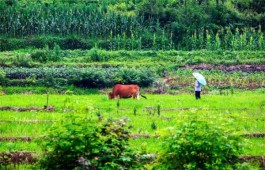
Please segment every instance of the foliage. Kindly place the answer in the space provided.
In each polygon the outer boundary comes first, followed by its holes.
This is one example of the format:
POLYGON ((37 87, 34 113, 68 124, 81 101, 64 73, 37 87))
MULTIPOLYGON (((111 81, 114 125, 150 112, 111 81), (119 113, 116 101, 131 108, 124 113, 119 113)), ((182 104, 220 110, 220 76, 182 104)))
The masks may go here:
MULTIPOLYGON (((77 115, 96 114, 100 118, 119 118, 126 115, 130 120, 129 125, 131 125, 132 137, 129 141, 130 145, 137 150, 145 149, 146 156, 153 158, 158 155, 158 151, 162 148, 164 140, 160 135, 162 130, 175 126, 180 122, 189 122, 192 116, 196 116, 197 120, 201 120, 214 123, 214 126, 227 125, 227 123, 234 129, 240 129, 240 135, 254 134, 251 138, 247 137, 244 141, 244 151, 241 156, 250 155, 265 155, 264 144, 265 139, 260 137, 256 138, 253 136, 258 132, 264 132, 264 111, 260 107, 261 101, 264 101, 265 88, 257 90, 245 91, 235 89, 234 95, 223 96, 216 94, 205 94, 202 100, 197 102, 190 93, 175 95, 164 94, 162 95, 148 94, 148 100, 140 99, 141 100, 124 99, 120 99, 119 112, 117 115, 117 101, 108 100, 107 94, 74 95, 70 93, 64 94, 54 94, 50 95, 50 105, 54 106, 55 110, 51 112, 43 111, 26 111, 20 112, 20 109, 42 108, 46 101, 46 95, 28 93, 7 95, 7 93, 1 97, 1 108, 9 108, 3 106, 9 106, 15 110, 2 110, 0 116, 2 121, 0 128, 2 136, 13 141, 2 141, 0 147, 0 151, 36 151, 36 157, 39 158, 40 146, 33 140, 27 142, 18 140, 21 136, 31 139, 46 135, 47 129, 55 122, 60 123, 65 121, 64 115, 77 115), (161 114, 159 117, 155 111, 159 103, 161 107, 161 114), (158 129, 154 130, 152 128, 153 121, 158 129), (152 112, 149 116, 147 109, 152 108, 152 112), (138 109, 135 116, 133 112, 134 108, 138 109)), ((11 169, 20 169, 19 164, 12 164, 11 169)), ((246 169, 251 166, 246 164, 241 166, 241 170, 246 169)), ((153 165, 153 160, 150 158, 149 167, 153 165)), ((27 87, 24 89, 32 90, 36 89, 27 87)), ((107 89, 100 92, 106 92, 111 89, 107 89)), ((248 161, 248 158, 241 161, 248 161)), ((75 89, 69 89, 75 92, 75 89)), ((256 165, 260 165, 258 161, 256 165)), ((7 87, 11 90, 12 87, 7 87)), ((45 138, 40 139, 45 141, 45 138)))
MULTIPOLYGON (((200 70, 200 74, 201 72, 206 78, 208 83, 209 84, 203 88, 204 92, 206 92, 210 89, 219 89, 221 95, 222 90, 226 91, 232 94, 233 94, 233 88, 250 89, 261 88, 264 86, 265 80, 264 82, 265 75, 261 72, 256 72, 255 74, 250 72, 244 71, 236 71, 232 70, 230 71, 226 71, 214 69, 210 70, 212 71, 204 70, 200 70)), ((177 70, 173 70, 173 72, 168 72, 170 73, 167 79, 166 78, 167 82, 166 84, 169 89, 176 89, 188 87, 192 87, 193 81, 191 74, 192 74, 192 70, 186 69, 179 69, 177 70)))
POLYGON ((124 50, 112 51, 108 51, 96 48, 93 48, 89 50, 62 50, 59 45, 51 49, 47 46, 42 49, 23 49, 11 51, 0 52, 0 64, 6 67, 19 66, 30 67, 53 66, 58 67, 62 65, 69 66, 78 66, 83 67, 96 66, 105 68, 126 66, 129 67, 152 67, 156 70, 159 70, 159 74, 163 73, 166 70, 175 68, 176 70, 180 66, 195 64, 227 65, 248 64, 265 64, 265 56, 265 50, 253 51, 246 50, 238 51, 215 50, 211 51, 207 50, 185 51, 178 51, 174 50, 164 51, 159 51, 149 50, 145 51, 137 50, 130 51, 124 50), (46 58, 44 63, 42 57, 46 58), (31 61, 33 57, 35 61, 31 61), (47 58, 48 55, 52 58, 47 58))
MULTIPOLYGON (((174 89, 181 89, 185 91, 185 88, 192 88, 193 83, 192 70, 190 69, 179 69, 163 67, 162 68, 142 67, 116 67, 83 67, 81 68, 69 66, 57 67, 48 67, 22 68, 14 67, 8 68, 2 68, 5 76, 1 83, 2 86, 44 86, 62 88, 63 86, 72 85, 79 87, 92 88, 100 88, 111 87, 116 83, 122 83, 127 84, 134 83, 139 85, 142 87, 147 87, 153 85, 153 88, 156 88, 156 93, 167 93, 174 89), (161 71, 168 70, 168 74, 165 78, 161 71), (160 76, 164 80, 157 80, 160 76)), ((241 71, 237 71, 233 69, 230 70, 225 67, 223 68, 229 70, 220 70, 216 68, 201 70, 199 71, 207 78, 208 85, 203 89, 205 93, 212 89, 226 90, 233 91, 233 88, 250 89, 262 88, 265 84, 263 71, 258 71, 254 73, 249 72, 248 67, 241 71)))
POLYGON ((206 122, 202 121, 192 120, 192 121, 185 123, 169 136, 167 136, 165 140, 163 152, 160 158, 161 164, 157 167, 163 167, 166 169, 228 169, 232 167, 238 160, 238 156, 242 151, 241 141, 239 137, 231 132, 231 130, 222 128, 206 122))
POLYGON ((40 67, 38 68, 6 68, 3 70, 7 73, 6 78, 11 80, 4 85, 18 85, 22 86, 29 85, 35 85, 53 87, 58 87, 68 85, 75 85, 81 87, 99 88, 102 87, 112 87, 116 83, 122 82, 123 84, 133 83, 137 84, 141 86, 150 86, 157 76, 151 69, 145 68, 137 68, 139 69, 122 67, 118 68, 110 68, 86 67, 82 68, 74 67, 40 67))
POLYGON ((0 34, 6 36, 0 39, 0 50, 9 50, 33 46, 39 48, 45 45, 52 45, 55 41, 63 49, 90 49, 98 44, 98 48, 109 50, 119 50, 152 49, 159 50, 180 49, 184 50, 199 49, 215 49, 219 48, 229 50, 241 50, 247 47, 251 50, 264 50, 264 28, 258 28, 264 25, 265 18, 264 11, 264 4, 262 0, 226 1, 219 2, 219 0, 181 1, 162 0, 156 1, 129 1, 125 0, 115 1, 111 0, 89 1, 59 1, 61 0, 31 2, 8 0, 0 0, 1 15, 0 34), (45 38, 46 36, 55 35, 58 37, 54 39, 45 38), (226 42, 228 35, 233 38, 226 42), (223 31, 230 28, 231 32, 223 31), (23 39, 13 39, 20 36, 23 39))
POLYGON ((45 63, 50 61, 55 62, 60 61, 62 56, 63 56, 63 52, 62 54, 61 49, 59 45, 55 44, 53 50, 49 50, 49 48, 47 45, 44 50, 37 50, 37 51, 32 53, 31 56, 31 58, 35 61, 37 61, 41 63, 45 63))
POLYGON ((14 65, 20 67, 18 66, 25 67, 31 67, 32 63, 32 59, 30 55, 28 54, 24 55, 17 55, 15 59, 14 58, 13 63, 14 65))
POLYGON ((5 78, 6 74, 4 70, 1 68, 0 69, 0 79, 1 81, 5 78))
POLYGON ((39 166, 46 169, 72 169, 76 168, 85 169, 125 169, 141 167, 142 166, 137 157, 139 156, 137 153, 130 149, 128 142, 130 135, 129 127, 126 124, 126 119, 109 120, 101 122, 91 115, 86 117, 69 117, 65 122, 52 127, 49 132, 49 134, 43 144, 43 148, 44 154, 42 159, 39 163, 39 166))

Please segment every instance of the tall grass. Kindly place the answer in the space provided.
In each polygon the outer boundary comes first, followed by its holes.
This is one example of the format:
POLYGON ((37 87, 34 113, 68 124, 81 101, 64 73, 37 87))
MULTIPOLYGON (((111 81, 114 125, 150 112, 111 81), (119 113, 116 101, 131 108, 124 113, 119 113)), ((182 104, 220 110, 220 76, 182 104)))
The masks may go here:
POLYGON ((193 33, 190 37, 186 37, 184 42, 187 49, 192 50, 204 49, 211 50, 231 50, 235 51, 246 50, 246 49, 251 51, 254 50, 264 50, 265 48, 264 34, 261 30, 261 26, 260 25, 258 30, 256 30, 252 28, 244 28, 240 31, 237 27, 234 32, 229 28, 231 27, 227 27, 226 30, 221 29, 215 33, 210 30, 202 31, 198 33, 193 33))
POLYGON ((130 34, 130 28, 139 28, 140 24, 143 24, 141 19, 137 19, 136 17, 122 16, 114 13, 106 14, 101 11, 97 4, 83 5, 69 5, 61 3, 57 5, 48 5, 43 4, 37 5, 31 5, 33 4, 22 6, 20 5, 4 7, 1 8, 2 12, 0 16, 1 20, 0 29, 1 34, 6 34, 14 36, 39 35, 46 34, 52 34, 67 35, 71 34, 84 35, 91 37, 95 37, 108 38, 111 31, 116 36, 123 33, 130 34))
POLYGON ((18 4, 13 6, 0 5, 1 12, 0 17, 0 34, 16 37, 48 35, 57 35, 61 36, 72 35, 84 36, 90 39, 98 39, 106 41, 98 47, 110 50, 116 50, 125 49, 129 50, 142 49, 167 50, 175 49, 190 50, 206 49, 211 50, 241 50, 245 49, 252 50, 265 50, 264 34, 261 30, 261 26, 257 29, 250 28, 236 29, 232 30, 230 27, 216 31, 202 29, 195 32, 187 31, 183 39, 177 41, 178 37, 183 37, 183 35, 172 34, 175 30, 169 27, 162 27, 160 23, 155 19, 148 20, 141 16, 133 16, 121 15, 110 11, 106 11, 106 6, 111 2, 107 0, 103 0, 99 7, 94 2, 88 5, 74 4, 59 4, 55 5, 35 4, 28 4, 24 6, 18 4))

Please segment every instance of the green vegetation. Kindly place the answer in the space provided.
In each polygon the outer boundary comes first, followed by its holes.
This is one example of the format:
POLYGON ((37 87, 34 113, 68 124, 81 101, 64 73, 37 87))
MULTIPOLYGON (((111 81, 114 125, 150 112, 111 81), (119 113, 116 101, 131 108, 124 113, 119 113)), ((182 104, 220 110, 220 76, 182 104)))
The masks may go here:
MULTIPOLYGON (((170 76, 169 83, 171 88, 176 89, 186 87, 192 84, 191 74, 194 69, 188 65, 193 65, 204 64, 197 68, 207 77, 209 84, 215 87, 249 88, 250 89, 264 87, 264 77, 263 68, 258 69, 260 64, 265 64, 264 51, 206 51, 207 50, 186 52, 182 51, 108 51, 96 49, 88 50, 61 50, 59 53, 60 61, 48 61, 44 64, 42 59, 38 61, 33 61, 31 56, 37 54, 39 50, 29 50, 20 50, 0 53, 0 59, 5 67, 0 69, 0 85, 5 86, 42 86, 68 89, 70 84, 79 87, 95 88, 112 87, 116 82, 126 83, 136 83, 142 86, 151 86, 158 77, 170 76), (247 66, 244 68, 232 67, 239 64, 242 65, 255 65, 252 67, 247 66), (21 59, 27 56, 28 59, 18 61, 16 55, 21 59), (255 70, 247 70, 250 68, 255 70)), ((43 52, 47 51, 47 56, 50 53, 55 53, 54 50, 44 50, 43 52)))
MULTIPOLYGON (((88 116, 103 120, 120 118, 124 118, 128 119, 127 126, 131 126, 130 132, 129 145, 133 150, 149 154, 157 154, 163 151, 164 141, 162 137, 170 131, 172 134, 181 124, 195 120, 201 122, 207 122, 215 125, 216 128, 220 127, 234 131, 239 135, 255 133, 264 133, 264 111, 261 106, 264 96, 264 91, 260 90, 245 92, 235 90, 233 94, 224 95, 216 94, 203 94, 201 100, 195 102, 193 94, 169 95, 160 95, 146 94, 147 100, 143 99, 139 100, 125 99, 119 100, 119 108, 117 105, 117 100, 108 100, 106 94, 70 95, 50 94, 49 104, 55 108, 53 112, 45 111, 40 112, 32 111, 21 112, 17 111, 1 111, 0 120, 8 122, 1 122, 1 127, 0 131, 2 137, 21 137, 23 136, 32 137, 32 140, 28 142, 23 142, 19 140, 13 141, 1 141, 1 151, 18 151, 22 150, 33 151, 37 153, 41 153, 41 146, 36 144, 39 137, 48 135, 47 129, 57 124, 54 128, 58 130, 50 130, 59 136, 63 126, 64 122, 69 125, 74 123, 67 121, 67 116, 71 115, 81 117, 88 116), (56 122, 46 122, 46 120, 52 120, 56 122), (160 107, 160 111, 158 115, 158 104, 160 107), (137 139, 132 139, 137 136, 141 137, 137 139), (135 108, 138 111, 134 113, 135 108), (140 136, 147 136, 145 138, 140 136)), ((46 103, 46 95, 26 94, 14 94, 12 95, 4 95, 0 96, 0 106, 33 107, 43 107, 46 103)), ((243 151, 241 155, 263 155, 264 139, 245 138, 243 141, 243 151)), ((53 139, 52 137, 49 143, 53 146, 63 142, 52 143, 53 139)), ((76 125, 80 126, 85 124, 76 120, 76 125)), ((151 163, 146 167, 152 167, 156 165, 151 163)), ((82 135, 82 132, 76 134, 82 135)), ((81 122, 86 120, 80 119, 81 122)))
POLYGON ((44 1, 30 2, 11 0, 0 0, 0 8, 3 12, 0 16, 1 23, 0 32, 3 36, 0 40, 1 44, 0 47, 1 51, 6 50, 11 50, 30 47, 42 48, 46 45, 51 46, 55 43, 59 45, 61 49, 90 49, 93 47, 97 47, 108 50, 144 50, 148 49, 159 50, 168 50, 172 49, 185 50, 196 50, 200 49, 217 50, 221 49, 228 50, 240 50, 244 49, 253 50, 264 50, 264 28, 262 28, 265 19, 264 14, 264 4, 262 0, 218 1, 220 0, 180 1, 169 0, 151 1, 147 0, 141 1, 136 0, 134 1, 123 0, 115 1, 111 0, 85 1, 44 1))
POLYGON ((226 127, 224 128, 216 127, 210 124, 203 121, 191 120, 178 127, 176 130, 171 132, 169 136, 165 138, 164 145, 164 149, 162 154, 160 158, 158 169, 232 169, 231 165, 235 165, 237 161, 238 155, 241 154, 241 146, 240 137, 233 134, 233 132, 226 127))
MULTIPOLYGON (((2 70, 5 75, 0 83, 3 87, 0 89, 6 94, 23 92, 46 93, 50 91, 52 93, 73 93, 77 94, 88 93, 97 93, 97 91, 92 89, 91 88, 110 88, 116 83, 122 83, 126 84, 135 83, 143 87, 147 87, 154 86, 158 88, 163 85, 165 85, 167 90, 178 90, 182 89, 188 91, 192 90, 193 84, 192 69, 176 69, 164 70, 164 73, 159 69, 143 67, 143 68, 134 67, 130 68, 126 67, 111 68, 93 67, 86 67, 82 68, 74 67, 66 67, 56 67, 20 68, 4 68, 2 70), (20 86, 15 88, 10 88, 10 86, 20 86), (90 88, 89 89, 76 88, 81 87, 90 88)), ((209 70, 201 70, 200 72, 207 77, 207 81, 209 85, 204 88, 205 92, 215 90, 219 93, 233 93, 234 88, 247 89, 255 89, 264 87, 265 83, 265 75, 263 72, 259 72, 229 71, 214 69, 209 70)))
POLYGON ((264 64, 265 62, 264 58, 265 52, 261 50, 261 51, 213 51, 202 50, 198 51, 177 51, 173 50, 167 51, 127 51, 123 50, 115 51, 108 51, 95 48, 89 50, 60 50, 56 52, 52 49, 29 49, 0 52, 0 61, 1 65, 8 67, 16 66, 31 67, 51 66, 52 65, 57 67, 62 65, 71 66, 78 66, 82 67, 87 66, 116 67, 120 66, 139 67, 143 67, 170 68, 194 64, 209 64, 218 65, 222 64, 226 65, 247 64, 264 64), (47 59, 43 59, 43 57, 50 57, 55 53, 59 60, 47 59))
POLYGON ((265 46, 265 3, 261 0, 132 0, 40 0, 36 1, 20 0, 0 0, 0 154, 0 169, 36 169, 36 165, 30 165, 39 160, 37 168, 58 169, 122 169, 140 167, 144 169, 162 168, 199 169, 259 169, 259 161, 251 158, 264 155, 264 128, 265 46), (147 96, 147 99, 135 100, 130 99, 109 100, 107 94, 116 83, 135 83, 141 86, 141 93, 147 96), (195 70, 201 73, 207 78, 207 86, 203 86, 202 99, 194 101, 194 78, 192 74, 195 70), (242 163, 236 163, 239 154, 242 163), (199 157, 207 153, 208 157, 199 157))
POLYGON ((44 143, 42 141, 44 154, 39 163, 41 168, 48 169, 52 169, 56 168, 63 169, 73 169, 78 167, 84 169, 84 168, 101 169, 113 169, 134 168, 138 168, 142 166, 138 159, 138 154, 129 148, 128 142, 130 134, 129 132, 129 128, 126 124, 126 119, 109 120, 102 122, 101 118, 98 122, 96 116, 85 116, 81 117, 71 117, 68 121, 66 118, 65 122, 51 128, 48 136, 46 138, 44 143))

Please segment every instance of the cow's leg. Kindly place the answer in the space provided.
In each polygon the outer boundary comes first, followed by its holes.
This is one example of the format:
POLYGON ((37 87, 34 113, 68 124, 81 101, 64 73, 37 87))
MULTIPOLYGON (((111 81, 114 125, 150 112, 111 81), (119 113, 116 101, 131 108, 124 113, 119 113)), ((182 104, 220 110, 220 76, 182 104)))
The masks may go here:
POLYGON ((137 99, 139 100, 140 99, 139 90, 137 93, 137 99))

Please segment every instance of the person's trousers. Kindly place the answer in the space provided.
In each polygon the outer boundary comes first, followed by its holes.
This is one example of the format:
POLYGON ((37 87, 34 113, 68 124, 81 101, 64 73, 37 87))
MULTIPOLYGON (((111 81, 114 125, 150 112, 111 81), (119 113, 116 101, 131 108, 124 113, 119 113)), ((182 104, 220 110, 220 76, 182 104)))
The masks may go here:
POLYGON ((195 97, 196 99, 200 99, 200 95, 201 91, 195 91, 195 97))

